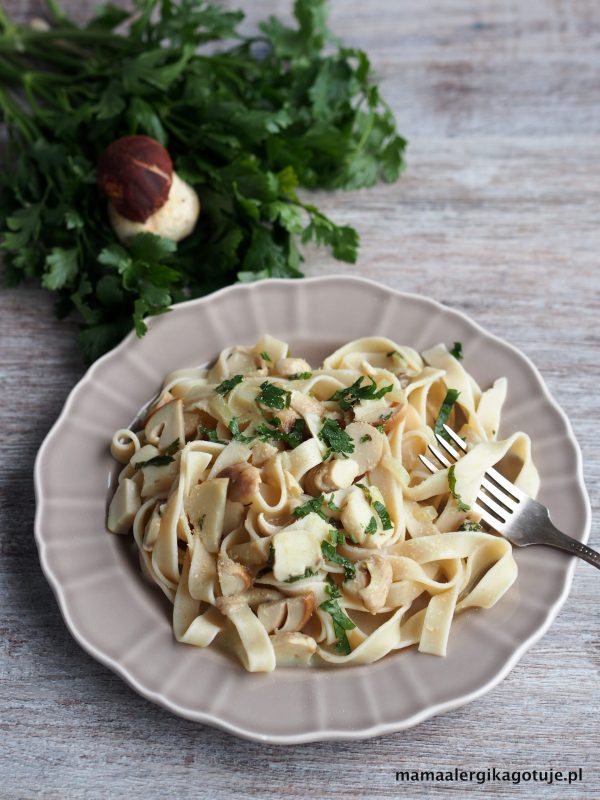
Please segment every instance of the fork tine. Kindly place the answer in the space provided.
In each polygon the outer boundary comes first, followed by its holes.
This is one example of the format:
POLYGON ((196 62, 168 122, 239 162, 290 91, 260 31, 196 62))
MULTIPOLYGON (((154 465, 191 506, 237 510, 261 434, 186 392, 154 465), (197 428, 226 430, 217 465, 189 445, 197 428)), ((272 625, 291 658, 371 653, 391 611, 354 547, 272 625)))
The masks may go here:
MULTIPOLYGON (((527 499, 527 495, 506 478, 499 472, 491 466, 486 473, 487 477, 492 479, 500 487, 506 492, 517 502, 527 499)), ((462 438, 451 429, 448 425, 444 424, 444 429, 455 443, 463 452, 467 452, 466 444, 462 438)))
POLYGON ((423 455, 419 455, 419 458, 421 461, 425 466, 431 473, 435 473, 440 470, 428 459, 423 455))
POLYGON ((451 462, 446 458, 442 452, 435 447, 429 443, 428 448, 430 451, 438 460, 444 467, 451 467, 451 462))
POLYGON ((506 522, 513 512, 504 508, 496 502, 493 498, 481 491, 477 495, 477 502, 485 504, 487 508, 495 513, 502 522, 506 522))
POLYGON ((445 438, 439 434, 435 434, 436 439, 440 445, 454 460, 459 460, 460 454, 455 450, 451 446, 445 438))
POLYGON ((505 506, 507 510, 511 513, 515 510, 518 505, 518 502, 514 500, 514 498, 506 493, 491 481, 484 477, 482 480, 481 487, 486 489, 489 494, 498 502, 505 506))
POLYGON ((477 502, 472 505, 472 510, 479 514, 484 522, 485 522, 492 528, 500 533, 501 533, 504 526, 494 515, 488 512, 477 502))

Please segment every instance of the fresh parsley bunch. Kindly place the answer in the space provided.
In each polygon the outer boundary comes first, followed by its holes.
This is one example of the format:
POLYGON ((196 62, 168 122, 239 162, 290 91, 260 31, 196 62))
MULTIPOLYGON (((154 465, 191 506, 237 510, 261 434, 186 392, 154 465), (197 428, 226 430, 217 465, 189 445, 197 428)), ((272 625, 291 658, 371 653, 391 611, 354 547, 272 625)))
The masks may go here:
POLYGON ((295 27, 287 27, 274 17, 261 24, 259 36, 245 37, 236 30, 244 14, 224 10, 201 0, 135 0, 133 13, 105 4, 84 28, 69 20, 54 0, 46 0, 51 20, 49 30, 17 25, 0 8, 0 113, 9 134, 4 168, 0 172, 0 221, 6 280, 10 286, 28 279, 58 293, 57 312, 61 317, 76 309, 82 321, 80 343, 88 362, 114 345, 133 324, 140 336, 145 332, 143 317, 164 312, 172 302, 200 295, 237 280, 301 276, 299 241, 329 246, 337 259, 355 261, 359 236, 353 228, 336 224, 297 194, 297 188, 358 188, 396 179, 402 168, 405 143, 397 132, 393 115, 380 96, 365 52, 342 46, 328 30, 326 0, 295 0, 295 27), (116 137, 139 133, 151 135, 168 148, 179 176, 196 187, 203 210, 193 235, 178 244, 143 233, 127 248, 118 243, 107 219, 106 202, 94 183, 98 156, 116 137))

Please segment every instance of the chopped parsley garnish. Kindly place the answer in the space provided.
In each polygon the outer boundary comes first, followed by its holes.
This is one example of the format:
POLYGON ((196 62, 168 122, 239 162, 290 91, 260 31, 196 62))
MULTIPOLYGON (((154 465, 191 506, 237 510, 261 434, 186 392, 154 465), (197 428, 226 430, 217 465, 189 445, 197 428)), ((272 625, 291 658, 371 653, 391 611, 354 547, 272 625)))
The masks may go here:
POLYGON ((446 424, 451 411, 460 393, 457 389, 448 389, 447 393, 441 406, 434 426, 434 433, 440 435, 447 440, 450 439, 443 426, 446 424))
POLYGON ((351 652, 350 646, 346 632, 348 630, 354 629, 356 626, 340 607, 336 600, 331 599, 320 604, 319 608, 331 615, 335 634, 337 638, 336 650, 341 653, 347 655, 351 652))
POLYGON ((466 512, 470 510, 470 506, 464 503, 459 495, 455 491, 456 484, 455 471, 455 466, 457 465, 452 465, 448 471, 448 483, 449 489, 452 495, 457 502, 457 506, 459 511, 466 512))
POLYGON ((261 424, 256 427, 255 434, 263 441, 273 440, 278 441, 282 441, 293 449, 303 442, 305 427, 305 423, 303 419, 297 419, 294 423, 292 430, 288 432, 281 431, 281 421, 277 416, 261 424))
POLYGON ((323 460, 327 459, 331 453, 338 453, 345 456, 350 453, 354 453, 355 445, 352 439, 340 425, 337 421, 328 417, 324 422, 318 436, 324 443, 328 449, 324 456, 323 460))
POLYGON ((402 355, 397 350, 393 350, 386 353, 386 357, 392 357, 395 355, 402 357, 402 355))
POLYGON ((372 535, 374 535, 377 531, 377 525, 376 520, 374 516, 372 516, 368 524, 365 529, 365 534, 372 535))
POLYGON ((458 528, 459 531, 464 531, 479 532, 483 530, 482 526, 478 523, 469 520, 465 520, 458 528))
POLYGON ((235 440, 243 443, 247 443, 253 440, 254 436, 247 436, 243 434, 240 430, 238 421, 237 417, 233 417, 229 423, 228 427, 232 435, 235 440))
POLYGON ((330 574, 327 574, 326 579, 327 583, 325 588, 328 595, 331 599, 337 599, 341 597, 341 592, 338 586, 335 582, 330 574))
POLYGON ((261 358, 266 361, 272 363, 272 360, 268 353, 265 351, 264 351, 260 353, 261 358))
POLYGON ((455 341, 453 346, 449 353, 458 360, 463 360, 462 343, 459 341, 455 341))
POLYGON ((135 463, 135 471, 146 467, 157 466, 165 466, 175 461, 173 454, 176 452, 179 446, 179 437, 169 444, 165 449, 164 453, 153 457, 145 461, 135 463))
POLYGON ((344 531, 334 529, 329 532, 329 539, 331 543, 335 546, 339 544, 345 544, 346 539, 344 531))
POLYGON ((216 429, 205 427, 207 426, 201 425, 198 428, 197 436, 200 438, 204 436, 206 437, 208 441, 215 443, 223 444, 227 444, 226 440, 219 439, 217 435, 216 429))
POLYGON ((354 484, 361 489, 365 495, 366 498, 369 503, 372 504, 372 496, 370 490, 365 484, 359 483, 354 484))
POLYGON ((256 403, 271 408, 282 410, 289 407, 291 398, 291 392, 283 389, 268 381, 264 381, 260 386, 261 391, 256 398, 256 403))
POLYGON ((385 432, 384 425, 376 425, 375 427, 380 433, 384 433, 385 432))
POLYGON ((330 510, 334 511, 335 512, 340 512, 341 508, 335 504, 334 500, 333 499, 333 492, 330 497, 326 502, 326 504, 330 510))
POLYGON ((371 435, 367 434, 364 434, 360 439, 360 443, 364 443, 368 441, 372 441, 372 439, 371 435))
MULTIPOLYGON (((356 568, 353 562, 338 553, 335 546, 326 540, 321 541, 321 549, 325 559, 344 567, 344 580, 350 580, 356 575, 356 568)), ((337 531, 335 531, 337 543, 337 531)), ((330 535, 335 532, 331 531, 330 535)))
POLYGON ((265 566, 256 573, 256 580, 272 570, 274 563, 275 554, 275 550, 273 544, 270 544, 268 556, 265 566))
POLYGON ((295 508, 292 513, 293 516, 298 519, 305 517, 310 513, 317 513, 322 519, 327 520, 327 516, 321 509, 324 499, 323 495, 317 496, 319 497, 312 498, 303 504, 295 508))
POLYGON ((307 380, 311 378, 313 373, 307 371, 305 372, 301 372, 295 373, 289 376, 288 375, 288 380, 307 380))
POLYGON ((307 567, 303 574, 295 575, 290 577, 283 582, 287 583, 291 583, 299 581, 316 575, 318 573, 309 567, 307 567))
POLYGON ((383 529, 386 530, 392 529, 393 526, 391 520, 389 513, 383 503, 377 500, 372 503, 372 504, 380 518, 382 523, 383 529))
POLYGON ((221 382, 215 389, 216 392, 224 397, 236 386, 243 381, 244 377, 242 374, 238 374, 229 379, 227 379, 221 382))
POLYGON ((337 401, 342 410, 349 410, 362 400, 366 400, 379 399, 389 392, 393 391, 393 385, 391 384, 378 389, 374 378, 368 378, 372 383, 362 386, 362 381, 366 379, 361 375, 351 386, 338 390, 329 399, 333 401, 337 401))
POLYGON ((202 530, 203 528, 206 515, 206 513, 203 513, 199 519, 199 529, 202 530))

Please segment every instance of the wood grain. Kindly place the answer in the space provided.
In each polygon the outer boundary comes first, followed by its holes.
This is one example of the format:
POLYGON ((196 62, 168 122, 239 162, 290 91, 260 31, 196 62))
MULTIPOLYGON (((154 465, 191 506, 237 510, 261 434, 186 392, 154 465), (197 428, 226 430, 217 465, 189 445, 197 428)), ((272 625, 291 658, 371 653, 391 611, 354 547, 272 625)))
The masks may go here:
MULTIPOLYGON (((310 276, 343 269, 399 288, 425 293, 463 311, 531 356, 571 420, 582 447, 586 478, 594 511, 600 507, 600 450, 595 442, 600 421, 597 387, 600 383, 600 170, 600 12, 594 0, 492 0, 488 1, 331 0, 334 29, 348 41, 368 50, 409 144, 407 173, 398 184, 353 193, 323 194, 316 199, 332 216, 355 225, 362 234, 361 259, 351 270, 311 250, 305 268, 310 276)), ((590 799, 600 796, 598 764, 600 693, 599 577, 597 570, 578 564, 570 599, 549 632, 495 690, 476 702, 403 733, 366 742, 279 748, 249 743, 172 716, 137 696, 119 679, 80 650, 68 634, 38 564, 32 531, 33 510, 32 464, 37 448, 83 369, 74 345, 74 323, 56 323, 47 294, 25 288, 0 293, 2 467, 0 592, 2 598, 0 680, 2 746, 0 750, 0 798, 105 798, 109 797, 304 798, 389 797, 442 798, 449 785, 396 785, 395 769, 584 768, 584 783, 572 788, 534 784, 454 787, 459 796, 590 799)), ((267 13, 289 14, 290 2, 246 3, 249 30, 267 13)), ((3 6, 21 20, 39 13, 39 3, 7 0, 3 6)), ((96 2, 71 0, 63 4, 82 17, 96 2)), ((590 543, 600 546, 600 533, 594 527, 590 543)))

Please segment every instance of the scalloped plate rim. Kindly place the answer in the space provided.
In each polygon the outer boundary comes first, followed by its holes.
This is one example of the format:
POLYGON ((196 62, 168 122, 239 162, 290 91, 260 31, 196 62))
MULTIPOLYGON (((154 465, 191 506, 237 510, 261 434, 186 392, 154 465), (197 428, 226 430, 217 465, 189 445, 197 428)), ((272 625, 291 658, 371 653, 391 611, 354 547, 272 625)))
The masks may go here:
MULTIPOLYGON (((575 557, 566 565, 561 592, 554 603, 547 608, 544 620, 530 636, 506 658, 495 674, 471 691, 443 702, 435 703, 402 720, 349 730, 336 729, 309 731, 295 735, 262 734, 231 722, 213 713, 189 710, 141 684, 125 666, 100 650, 80 633, 70 614, 66 597, 60 582, 48 564, 42 526, 44 496, 42 490, 42 465, 45 453, 62 427, 74 399, 83 386, 92 381, 96 371, 104 362, 119 355, 137 338, 132 330, 120 343, 93 363, 70 391, 58 417, 46 435, 37 453, 34 469, 34 483, 36 507, 34 533, 42 569, 56 597, 62 617, 70 633, 78 644, 95 659, 117 674, 140 695, 169 711, 184 718, 211 726, 250 741, 272 744, 300 744, 322 741, 347 741, 367 739, 404 730, 417 725, 432 717, 460 707, 486 694, 501 682, 532 645, 539 641, 549 628, 567 599, 572 583, 576 562, 575 557)), ((268 279, 251 283, 238 283, 225 287, 205 296, 185 301, 171 307, 170 315, 180 309, 209 304, 216 298, 233 292, 258 291, 266 285, 292 286, 299 284, 316 284, 328 282, 361 283, 408 300, 425 301, 439 311, 454 314, 486 337, 502 345, 527 364, 546 400, 558 413, 565 424, 566 437, 572 444, 576 458, 576 485, 585 506, 585 519, 581 541, 588 542, 591 524, 591 507, 584 480, 582 458, 579 446, 569 419, 549 390, 540 372, 528 356, 509 342, 490 332, 462 311, 444 304, 426 295, 398 290, 368 278, 339 274, 297 279, 268 279)), ((150 328, 156 318, 146 320, 150 328)))

